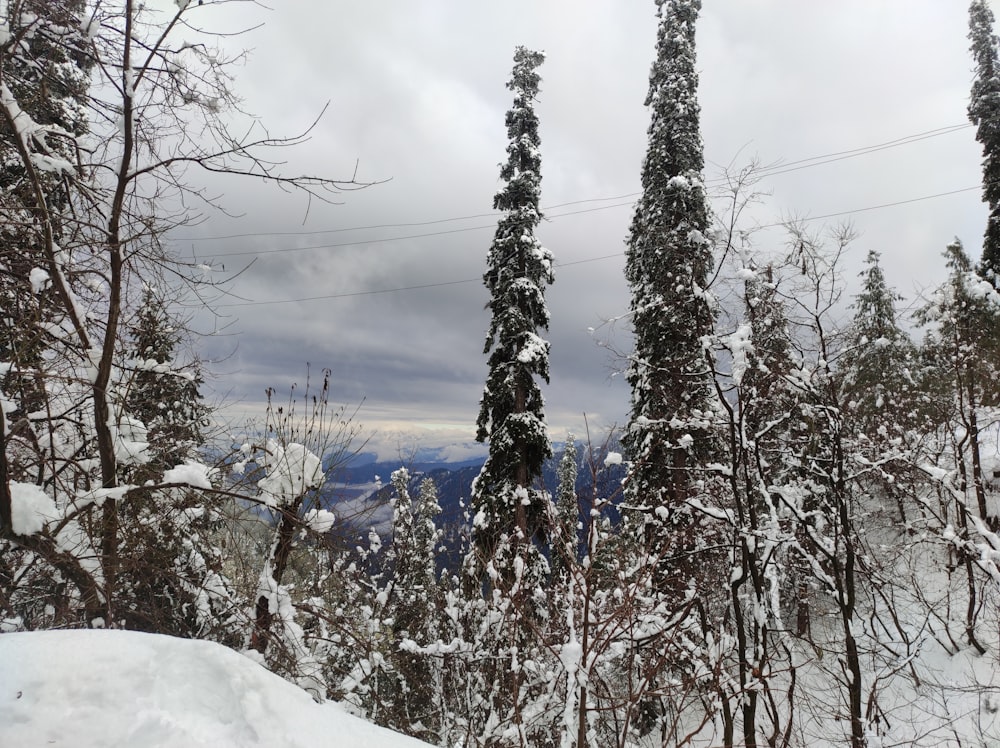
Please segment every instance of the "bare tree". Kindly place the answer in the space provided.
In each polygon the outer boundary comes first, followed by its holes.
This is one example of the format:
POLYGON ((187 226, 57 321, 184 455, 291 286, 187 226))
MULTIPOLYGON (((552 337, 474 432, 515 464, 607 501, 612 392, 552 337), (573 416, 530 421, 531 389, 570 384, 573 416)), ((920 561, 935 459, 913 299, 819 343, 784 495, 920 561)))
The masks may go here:
POLYGON ((166 274, 180 282, 193 280, 188 268, 172 259, 160 241, 165 231, 189 221, 192 203, 214 208, 214 200, 194 182, 196 170, 245 176, 303 194, 306 199, 328 199, 358 182, 284 173, 275 151, 307 141, 309 129, 294 137, 274 137, 256 126, 238 135, 228 128, 229 114, 239 111, 229 72, 232 59, 220 46, 225 38, 200 28, 205 9, 220 2, 178 3, 167 11, 130 0, 90 4, 69 0, 46 3, 16 0, 5 5, 5 34, 0 42, 0 117, 7 171, 18 186, 1 205, 3 223, 19 226, 16 243, 4 255, 5 270, 17 257, 29 257, 31 284, 19 292, 35 295, 33 335, 48 352, 43 360, 23 357, 13 362, 17 382, 36 381, 28 403, 25 387, 4 385, 0 461, 0 537, 34 556, 42 567, 58 569, 76 590, 56 606, 64 622, 114 626, 119 619, 122 519, 119 506, 133 488, 122 480, 123 468, 147 461, 143 425, 128 413, 123 328, 133 290, 152 274, 166 274), (63 70, 72 62, 78 72, 59 85, 74 85, 72 97, 62 93, 60 107, 85 114, 70 128, 65 117, 43 116, 43 104, 56 94, 51 76, 32 77, 32 71, 63 70))

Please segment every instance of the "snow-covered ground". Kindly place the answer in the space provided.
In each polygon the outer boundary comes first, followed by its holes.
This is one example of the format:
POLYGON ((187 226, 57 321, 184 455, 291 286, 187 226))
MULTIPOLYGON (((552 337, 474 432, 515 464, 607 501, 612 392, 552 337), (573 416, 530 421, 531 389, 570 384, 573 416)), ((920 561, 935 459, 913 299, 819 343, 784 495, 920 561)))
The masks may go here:
POLYGON ((336 703, 317 704, 302 690, 264 669, 247 657, 214 643, 123 631, 50 631, 0 634, 0 746, 23 748, 62 746, 77 748, 177 748, 259 746, 270 748, 426 748, 426 744, 376 726, 344 712, 336 703))

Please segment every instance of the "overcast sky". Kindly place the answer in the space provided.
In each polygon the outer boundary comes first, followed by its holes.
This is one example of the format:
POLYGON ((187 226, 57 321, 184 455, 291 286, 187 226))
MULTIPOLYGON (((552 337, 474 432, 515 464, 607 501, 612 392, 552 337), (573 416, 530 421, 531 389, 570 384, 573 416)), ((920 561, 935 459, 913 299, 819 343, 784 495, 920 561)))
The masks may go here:
MULTIPOLYGON (((292 382, 304 383, 306 364, 333 369, 333 400, 354 405, 383 457, 421 446, 449 445, 455 457, 471 443, 487 363, 482 348, 488 321, 482 275, 493 228, 492 201, 507 143, 503 118, 512 100, 506 86, 517 44, 547 52, 537 110, 542 144, 542 203, 548 218, 537 233, 556 258, 556 282, 549 289, 552 384, 545 389, 551 436, 562 440, 568 427, 581 434, 584 412, 596 428, 624 421, 629 396, 617 360, 601 342, 628 349, 627 324, 603 324, 628 310, 623 251, 646 143, 648 113, 643 105, 657 29, 653 0, 511 0, 507 2, 299 0, 241 16, 241 22, 266 24, 241 40, 253 53, 235 81, 247 109, 260 116, 274 134, 300 131, 330 102, 309 143, 288 154, 289 170, 341 177, 387 182, 341 196, 342 205, 306 207, 304 200, 258 184, 219 183, 237 220, 218 215, 174 235, 177 252, 231 270, 254 261, 230 288, 240 297, 221 301, 225 334, 202 340, 202 354, 217 360, 214 393, 228 394, 232 417, 259 411, 266 386, 285 393, 292 382)), ((766 225, 792 216, 811 219, 816 231, 849 217, 860 234, 845 269, 852 280, 869 249, 881 251, 888 279, 910 301, 943 276, 942 250, 955 235, 978 257, 986 211, 980 200, 980 150, 965 114, 971 75, 965 2, 933 0, 707 0, 696 38, 708 183, 717 185, 724 166, 741 167, 755 157, 763 163, 806 167, 767 177, 757 188, 770 192, 751 218, 766 225), (898 142, 903 143, 822 164, 799 160, 898 142), (869 207, 850 216, 818 218, 869 207)), ((774 229, 756 235, 761 253, 781 248, 782 234, 774 229)))

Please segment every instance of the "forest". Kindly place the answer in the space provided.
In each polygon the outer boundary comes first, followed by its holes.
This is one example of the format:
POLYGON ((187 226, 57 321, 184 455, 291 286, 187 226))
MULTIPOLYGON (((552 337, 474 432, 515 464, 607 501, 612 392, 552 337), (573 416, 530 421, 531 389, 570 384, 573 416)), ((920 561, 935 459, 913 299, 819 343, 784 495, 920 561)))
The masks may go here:
POLYGON ((967 17, 974 77, 967 112, 982 148, 982 196, 990 211, 981 248, 971 252, 957 239, 943 248, 939 284, 908 314, 872 250, 856 283, 845 280, 845 257, 857 240, 849 224, 821 234, 789 219, 783 249, 756 248, 740 219, 758 197, 758 163, 732 171, 721 200, 706 189, 695 38, 702 0, 655 0, 657 36, 648 88, 648 145, 624 256, 633 347, 622 355, 631 398, 627 422, 615 432, 570 437, 557 450, 547 428, 542 386, 550 384, 547 287, 556 280, 554 256, 539 240, 543 146, 536 109, 545 54, 522 46, 513 50, 506 148, 493 208, 500 212, 481 278, 489 296, 483 392, 474 429, 489 455, 467 492, 461 527, 444 527, 435 482, 401 464, 382 491, 392 507, 392 535, 380 535, 321 499, 364 440, 353 408, 336 404, 328 369, 288 395, 269 389, 266 415, 238 436, 220 427, 202 389, 214 372, 199 360, 185 310, 210 305, 215 289, 199 264, 178 258, 167 238, 219 199, 198 180, 214 174, 262 183, 318 202, 371 186, 357 178, 287 173, 280 153, 308 138, 229 128, 226 113, 241 106, 225 36, 184 42, 202 0, 144 4, 133 0, 8 0, 0 3, 0 685, 5 638, 58 629, 121 630, 215 643, 239 652, 322 702, 335 701, 356 716, 435 746, 987 746, 1000 744, 1000 45, 987 0, 972 0, 967 17), (461 553, 445 557, 445 532, 456 533, 461 553), (542 486, 543 468, 555 461, 558 485, 542 486))

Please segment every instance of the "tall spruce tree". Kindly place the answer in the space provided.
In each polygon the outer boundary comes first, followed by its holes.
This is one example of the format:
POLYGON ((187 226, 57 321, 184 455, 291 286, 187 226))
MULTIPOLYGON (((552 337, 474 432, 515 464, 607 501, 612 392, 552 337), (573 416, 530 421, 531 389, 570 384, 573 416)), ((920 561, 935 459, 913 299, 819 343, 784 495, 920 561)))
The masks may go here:
POLYGON ((997 376, 997 344, 995 332, 1000 312, 981 286, 987 284, 974 272, 972 263, 961 242, 957 239, 946 248, 945 254, 949 277, 932 295, 929 303, 917 312, 920 323, 932 326, 925 343, 925 348, 940 381, 949 390, 953 405, 952 416, 961 427, 955 431, 961 435, 956 446, 960 484, 964 490, 970 488, 974 494, 980 518, 986 520, 989 516, 982 462, 981 409, 985 407, 995 408, 1000 401, 1000 387, 997 376), (965 461, 967 456, 972 471, 969 476, 965 461))
POLYGON ((757 277, 747 281, 745 287, 746 312, 751 327, 746 369, 742 377, 743 395, 740 405, 743 411, 744 423, 757 448, 768 455, 766 459, 769 464, 778 463, 786 447, 782 424, 786 413, 794 407, 794 399, 786 378, 793 365, 791 353, 792 345, 784 301, 778 295, 777 280, 772 266, 767 266, 757 277))
POLYGON ((489 442, 489 456, 473 486, 474 552, 485 562, 491 561, 504 537, 519 545, 545 535, 549 507, 549 495, 533 488, 551 451, 543 413, 543 399, 536 379, 549 380, 549 343, 536 333, 549 325, 549 313, 544 300, 544 287, 553 281, 551 254, 533 234, 542 217, 539 207, 541 182, 538 119, 533 108, 541 80, 535 69, 544 61, 544 54, 519 46, 515 52, 512 76, 507 86, 514 94, 513 106, 507 113, 508 159, 499 172, 505 186, 494 197, 494 208, 502 212, 488 256, 484 283, 492 295, 488 307, 492 314, 484 352, 489 354, 489 369, 477 425, 477 440, 489 442))
POLYGON ((578 476, 577 448, 574 435, 570 432, 567 437, 563 453, 559 461, 557 471, 556 518, 552 551, 552 565, 553 577, 563 575, 578 558, 580 513, 579 500, 576 488, 578 476))
MULTIPOLYGON (((224 501, 217 496, 183 488, 160 491, 136 488, 120 509, 120 552, 125 562, 121 565, 119 581, 122 589, 121 621, 130 628, 184 636, 208 636, 234 642, 236 625, 220 625, 211 615, 228 614, 223 605, 232 600, 229 582, 222 574, 223 555, 212 541, 220 523, 224 501), (207 596, 203 588, 211 583, 222 596, 207 596)), ((136 317, 129 326, 131 349, 125 368, 124 406, 131 424, 143 426, 148 447, 138 465, 119 465, 123 481, 134 483, 159 482, 168 470, 195 459, 206 441, 203 432, 210 412, 198 390, 203 378, 197 364, 181 367, 175 359, 186 332, 168 310, 166 301, 155 287, 146 285, 136 317)))
POLYGON ((180 369, 174 359, 183 336, 183 330, 168 312, 165 301, 153 287, 147 286, 131 332, 132 339, 134 375, 127 399, 128 411, 144 423, 148 431, 150 460, 147 464, 149 469, 162 472, 192 458, 205 441, 203 430, 208 418, 208 410, 199 391, 202 376, 197 364, 180 369))
POLYGON ((914 352, 908 337, 897 322, 895 303, 902 298, 888 286, 876 251, 870 251, 862 274, 862 292, 855 297, 855 311, 848 347, 840 363, 843 395, 850 408, 851 418, 870 438, 889 435, 890 429, 899 429, 913 423, 916 414, 911 415, 915 389, 910 373, 914 352))
POLYGON ((975 75, 968 107, 969 120, 977 127, 976 138, 983 146, 983 198, 989 207, 989 216, 984 238, 982 257, 978 271, 996 287, 1000 289, 1000 60, 998 56, 998 39, 994 32, 994 16, 986 0, 972 0, 969 10, 971 50, 975 63, 975 75))
MULTIPOLYGON (((632 392, 630 423, 623 440, 631 461, 627 485, 627 502, 646 509, 646 541, 669 567, 671 556, 688 556, 692 540, 691 521, 684 508, 693 486, 692 469, 710 449, 710 381, 704 340, 712 331, 714 311, 705 291, 713 261, 708 233, 710 217, 703 178, 703 147, 699 129, 698 78, 695 67, 695 28, 701 0, 657 0, 659 23, 656 59, 652 66, 646 104, 651 110, 648 150, 642 171, 642 194, 633 219, 626 252, 626 276, 632 290, 631 311, 635 337, 635 352, 627 373, 632 392)), ((672 575, 681 587, 687 586, 681 575, 672 575)))

